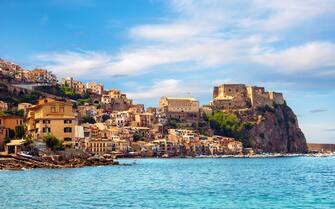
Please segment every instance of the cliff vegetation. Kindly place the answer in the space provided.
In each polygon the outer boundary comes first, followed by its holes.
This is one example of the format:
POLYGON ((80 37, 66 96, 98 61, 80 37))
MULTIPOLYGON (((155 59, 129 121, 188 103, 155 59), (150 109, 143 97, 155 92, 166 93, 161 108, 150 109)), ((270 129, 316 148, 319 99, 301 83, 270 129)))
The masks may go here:
POLYGON ((282 105, 274 105, 273 107, 267 106, 255 108, 250 108, 242 110, 218 111, 214 112, 211 114, 206 114, 205 120, 208 121, 215 134, 224 136, 233 137, 242 142, 245 147, 250 147, 256 150, 267 152, 301 153, 307 151, 307 146, 305 137, 298 125, 297 118, 291 108, 284 104, 282 105))

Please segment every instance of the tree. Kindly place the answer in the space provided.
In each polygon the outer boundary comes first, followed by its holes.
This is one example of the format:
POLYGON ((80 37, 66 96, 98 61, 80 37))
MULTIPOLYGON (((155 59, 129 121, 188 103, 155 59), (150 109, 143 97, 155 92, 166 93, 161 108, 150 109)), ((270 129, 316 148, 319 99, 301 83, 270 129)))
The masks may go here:
POLYGON ((110 119, 110 116, 107 114, 103 114, 102 117, 102 122, 104 122, 109 119, 110 119))
POLYGON ((16 127, 15 130, 15 137, 18 138, 23 138, 25 136, 26 130, 26 126, 24 125, 20 125, 16 127))
POLYGON ((52 150, 57 150, 62 148, 62 144, 61 141, 54 136, 53 136, 50 134, 44 136, 44 141, 46 144, 46 146, 52 150))
POLYGON ((8 137, 5 137, 3 143, 4 144, 6 144, 10 142, 12 140, 8 137))
POLYGON ((94 118, 89 116, 83 116, 80 121, 82 123, 86 123, 95 124, 96 122, 94 118))
POLYGON ((238 118, 236 114, 232 113, 218 112, 213 112, 215 113, 205 115, 206 120, 209 121, 210 126, 214 131, 215 134, 223 136, 232 137, 240 141, 245 145, 243 146, 249 146, 249 142, 246 138, 247 136, 247 132, 253 127, 254 123, 250 122, 243 122, 238 118))
POLYGON ((135 133, 133 136, 133 140, 136 141, 142 141, 143 140, 143 136, 141 134, 135 133))
POLYGON ((8 138, 10 139, 14 139, 15 137, 15 131, 12 129, 8 129, 8 138))

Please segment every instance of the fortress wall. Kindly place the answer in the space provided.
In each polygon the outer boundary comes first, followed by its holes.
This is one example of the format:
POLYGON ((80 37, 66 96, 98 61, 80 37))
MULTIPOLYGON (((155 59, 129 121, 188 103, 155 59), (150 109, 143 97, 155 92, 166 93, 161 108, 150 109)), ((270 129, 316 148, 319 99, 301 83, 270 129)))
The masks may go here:
POLYGON ((273 105, 273 101, 269 98, 269 95, 267 91, 266 93, 264 87, 249 86, 251 87, 247 87, 248 91, 248 97, 249 97, 251 101, 251 105, 254 107, 259 107, 269 105, 267 106, 271 106, 273 105))
POLYGON ((264 87, 250 86, 247 87, 243 84, 224 84, 213 88, 213 105, 215 109, 239 109, 253 107, 273 106, 273 104, 284 104, 284 99, 282 93, 271 92, 267 92, 264 87))
POLYGON ((214 100, 217 96, 218 98, 218 95, 219 87, 215 86, 213 92, 213 98, 214 100))
POLYGON ((307 144, 308 148, 309 151, 326 152, 335 152, 335 144, 319 144, 313 143, 309 143, 307 144))
POLYGON ((282 94, 283 93, 272 92, 267 93, 269 94, 269 98, 276 104, 284 104, 285 102, 284 98, 282 94))
POLYGON ((217 97, 221 98, 228 97, 243 97, 243 98, 247 97, 247 93, 246 86, 243 84, 223 84, 218 87, 217 93, 217 97))
POLYGON ((212 105, 213 103, 214 108, 218 110, 227 109, 240 109, 249 107, 248 102, 246 99, 239 99, 227 100, 223 100, 215 99, 217 100, 213 100, 212 105))

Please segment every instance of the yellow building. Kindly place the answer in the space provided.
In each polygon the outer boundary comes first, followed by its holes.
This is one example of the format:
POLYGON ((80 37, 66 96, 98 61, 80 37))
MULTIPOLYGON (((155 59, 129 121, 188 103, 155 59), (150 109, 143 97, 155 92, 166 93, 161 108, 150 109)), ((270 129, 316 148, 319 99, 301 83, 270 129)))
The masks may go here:
POLYGON ((112 153, 113 145, 113 141, 109 139, 86 139, 85 142, 85 150, 92 153, 97 154, 110 154, 112 153))
POLYGON ((99 84, 95 82, 90 82, 86 83, 86 84, 85 88, 87 92, 96 94, 101 95, 103 94, 103 85, 101 84, 99 84))
POLYGON ((19 103, 18 106, 18 110, 23 110, 24 112, 25 115, 28 111, 28 109, 33 105, 29 103, 19 103))
POLYGON ((180 122, 197 123, 199 119, 199 103, 196 99, 192 98, 179 98, 161 97, 159 105, 159 111, 164 114, 166 118, 171 119, 173 118, 179 120, 180 122))
POLYGON ((24 121, 22 117, 18 116, 0 116, 0 150, 3 150, 3 146, 4 140, 6 137, 14 137, 10 135, 12 134, 15 134, 15 131, 16 127, 24 124, 24 121))
POLYGON ((4 111, 8 109, 8 104, 5 102, 0 100, 0 111, 4 111))
POLYGON ((135 115, 135 121, 134 119, 133 125, 137 126, 138 127, 148 127, 148 128, 152 127, 155 121, 155 115, 152 113, 138 113, 136 114, 135 115))
POLYGON ((190 98, 175 98, 165 97, 161 97, 159 105, 160 110, 161 109, 165 109, 165 111, 172 112, 191 112, 191 113, 200 111, 199 110, 199 103, 196 99, 190 98))
POLYGON ((28 131, 33 138, 34 139, 42 139, 45 135, 50 134, 56 137, 62 141, 73 141, 75 132, 76 118, 72 106, 71 102, 59 101, 49 98, 38 100, 38 103, 30 108, 29 109, 27 120, 27 127, 28 131))

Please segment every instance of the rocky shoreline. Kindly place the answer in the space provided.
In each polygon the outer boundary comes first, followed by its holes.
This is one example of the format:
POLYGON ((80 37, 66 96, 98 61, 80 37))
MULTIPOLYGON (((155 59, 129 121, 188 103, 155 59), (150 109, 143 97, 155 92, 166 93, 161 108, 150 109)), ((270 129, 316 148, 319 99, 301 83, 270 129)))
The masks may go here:
MULTIPOLYGON (((86 159, 82 159, 76 158, 71 160, 65 161, 52 162, 44 161, 39 161, 30 159, 20 158, 11 156, 1 157, 0 155, 0 170, 21 170, 37 168, 57 169, 66 168, 77 168, 89 166, 99 166, 118 165, 122 165, 117 161, 110 159, 106 159, 102 157, 91 157, 86 159)), ((272 153, 270 154, 264 154, 242 155, 211 155, 191 157, 189 158, 269 158, 292 157, 335 157, 335 153, 319 153, 311 154, 313 153, 303 154, 290 154, 272 153)), ((170 157, 173 158, 179 158, 177 157, 170 157)), ((166 159, 165 157, 161 159, 166 159)), ((127 164, 122 164, 123 165, 127 164)))
POLYGON ((335 153, 318 153, 296 154, 288 154, 276 153, 272 153, 270 154, 261 154, 243 155, 220 155, 202 156, 196 156, 196 158, 271 158, 288 157, 335 157, 335 153))
POLYGON ((86 159, 74 159, 67 161, 52 162, 44 161, 40 161, 29 159, 14 157, 10 157, 6 156, 8 157, 0 157, 0 170, 20 170, 38 168, 58 169, 61 168, 78 168, 88 166, 100 166, 115 165, 119 165, 119 162, 112 159, 108 159, 93 157, 86 159))

